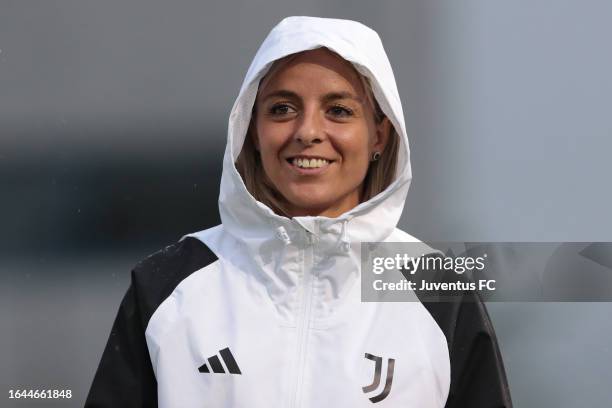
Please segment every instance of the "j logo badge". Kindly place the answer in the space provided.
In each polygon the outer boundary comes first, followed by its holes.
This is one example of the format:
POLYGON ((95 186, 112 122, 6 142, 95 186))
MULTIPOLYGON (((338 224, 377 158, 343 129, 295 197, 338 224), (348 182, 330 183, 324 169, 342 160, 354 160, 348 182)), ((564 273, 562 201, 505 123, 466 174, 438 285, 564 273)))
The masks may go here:
MULTIPOLYGON (((381 382, 382 364, 382 358, 365 352, 365 358, 375 362, 375 369, 373 382, 370 385, 362 387, 363 392, 366 394, 376 390, 379 386, 381 382)), ((389 358, 387 364, 387 370, 384 388, 380 394, 369 398, 372 403, 378 403, 387 397, 391 389, 393 378, 395 359, 389 358)))

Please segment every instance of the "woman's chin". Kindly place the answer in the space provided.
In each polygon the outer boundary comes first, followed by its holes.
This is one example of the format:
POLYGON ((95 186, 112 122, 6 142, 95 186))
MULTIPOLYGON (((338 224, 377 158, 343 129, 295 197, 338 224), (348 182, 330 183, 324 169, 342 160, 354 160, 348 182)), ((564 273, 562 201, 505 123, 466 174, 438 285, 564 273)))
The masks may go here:
POLYGON ((279 189, 281 193, 288 201, 292 209, 291 213, 299 215, 321 215, 333 218, 340 212, 344 212, 355 206, 359 203, 359 192, 358 188, 347 194, 344 190, 340 190, 337 185, 318 183, 309 184, 303 183, 300 185, 289 185, 284 189, 279 189))
POLYGON ((301 185, 299 186, 294 186, 286 191, 283 195, 288 198, 290 202, 296 206, 305 207, 316 207, 333 202, 334 197, 330 193, 328 188, 323 188, 319 185, 301 185))

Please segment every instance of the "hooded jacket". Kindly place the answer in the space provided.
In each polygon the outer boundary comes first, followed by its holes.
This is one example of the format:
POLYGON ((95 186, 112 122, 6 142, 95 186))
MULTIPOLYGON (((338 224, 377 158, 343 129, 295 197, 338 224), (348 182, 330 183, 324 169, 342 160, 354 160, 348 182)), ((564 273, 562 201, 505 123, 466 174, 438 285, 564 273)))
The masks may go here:
POLYGON ((510 402, 504 370, 491 323, 482 302, 456 302, 432 304, 417 302, 361 302, 360 271, 360 242, 418 242, 415 238, 397 228, 411 180, 410 152, 401 103, 391 66, 377 32, 356 21, 309 17, 287 17, 272 29, 253 59, 230 114, 219 201, 222 225, 183 236, 179 241, 146 258, 133 268, 131 284, 122 302, 86 402, 87 407, 126 407, 155 406, 175 408, 202 407, 368 407, 374 404, 383 407, 427 408, 456 407, 510 407, 510 402), (371 81, 374 96, 401 138, 395 180, 383 192, 338 217, 304 216, 289 218, 276 214, 249 193, 235 165, 246 135, 259 83, 274 61, 287 55, 324 46, 342 56, 371 81))

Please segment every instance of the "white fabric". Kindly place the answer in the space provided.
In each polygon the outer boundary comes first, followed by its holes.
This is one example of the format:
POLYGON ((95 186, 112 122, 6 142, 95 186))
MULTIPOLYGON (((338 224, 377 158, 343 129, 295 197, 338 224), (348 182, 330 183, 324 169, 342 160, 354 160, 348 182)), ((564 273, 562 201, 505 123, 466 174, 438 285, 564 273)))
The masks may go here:
POLYGON ((401 104, 392 69, 380 39, 375 31, 356 21, 299 16, 286 18, 273 28, 255 55, 230 114, 219 201, 222 224, 210 229, 187 235, 202 240, 220 259, 187 278, 153 315, 147 329, 147 340, 158 382, 160 406, 263 407, 366 407, 372 404, 361 388, 372 381, 373 363, 363 357, 365 352, 396 360, 392 392, 377 406, 444 407, 450 382, 448 352, 444 335, 422 304, 417 302, 397 303, 361 303, 360 298, 360 243, 377 241, 402 242, 418 240, 397 228, 411 179, 410 153, 401 104), (291 219, 277 215, 265 205, 255 200, 247 190, 234 164, 244 141, 259 82, 274 61, 288 54, 326 46, 354 64, 357 70, 371 80, 375 97, 401 138, 396 179, 385 191, 336 218, 304 216, 291 219), (225 346, 230 347, 243 373, 239 376, 205 375, 194 370, 193 377, 176 379, 180 367, 187 369, 225 346))

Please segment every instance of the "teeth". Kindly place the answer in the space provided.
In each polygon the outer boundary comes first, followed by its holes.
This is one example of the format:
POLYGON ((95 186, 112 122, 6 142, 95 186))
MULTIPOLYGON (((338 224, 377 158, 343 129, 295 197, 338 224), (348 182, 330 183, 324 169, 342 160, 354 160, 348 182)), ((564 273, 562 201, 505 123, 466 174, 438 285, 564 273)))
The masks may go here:
POLYGON ((329 164, 329 161, 322 159, 309 159, 295 158, 292 160, 292 164, 298 167, 303 168, 319 168, 329 164))

